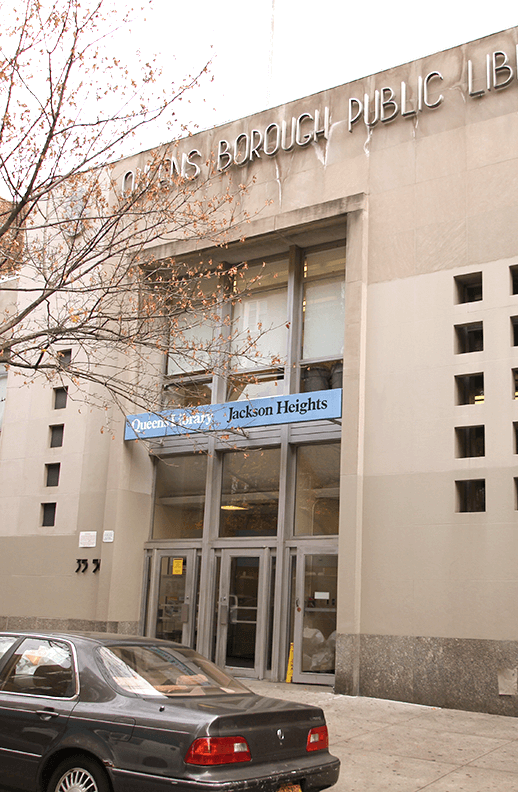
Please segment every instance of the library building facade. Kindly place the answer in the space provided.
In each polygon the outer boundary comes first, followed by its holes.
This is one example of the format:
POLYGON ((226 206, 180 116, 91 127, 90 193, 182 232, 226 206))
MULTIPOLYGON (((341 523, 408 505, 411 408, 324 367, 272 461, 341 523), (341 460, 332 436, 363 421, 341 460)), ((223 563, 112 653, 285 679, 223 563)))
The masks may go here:
MULTIPOLYGON (((167 166, 197 182, 211 177, 249 185, 240 200, 249 221, 221 246, 189 241, 160 242, 151 252, 155 261, 172 257, 235 273, 246 262, 243 295, 221 307, 221 328, 233 328, 227 340, 253 338, 253 346, 229 373, 200 365, 180 366, 172 348, 164 364, 162 409, 154 413, 112 414, 112 432, 101 431, 107 416, 74 400, 74 387, 25 386, 9 371, 0 371, 0 570, 2 583, 0 629, 73 629, 146 634, 190 645, 237 676, 282 681, 291 667, 293 682, 332 685, 337 692, 518 716, 518 29, 510 29, 180 140, 167 166)), ((146 168, 146 151, 116 164, 117 185, 128 191, 146 168)), ((210 345, 209 328, 184 328, 185 336, 210 345)))

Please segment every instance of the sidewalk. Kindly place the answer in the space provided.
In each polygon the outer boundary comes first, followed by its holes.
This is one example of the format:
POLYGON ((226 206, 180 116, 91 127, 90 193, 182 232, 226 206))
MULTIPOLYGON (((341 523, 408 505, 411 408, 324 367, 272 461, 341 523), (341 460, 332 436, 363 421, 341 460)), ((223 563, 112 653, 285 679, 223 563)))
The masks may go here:
POLYGON ((318 705, 324 710, 329 728, 330 751, 342 761, 340 780, 332 792, 414 792, 425 789, 429 792, 518 792, 518 718, 441 709, 399 702, 335 695, 329 687, 275 683, 253 680, 242 680, 250 689, 263 695, 318 705))

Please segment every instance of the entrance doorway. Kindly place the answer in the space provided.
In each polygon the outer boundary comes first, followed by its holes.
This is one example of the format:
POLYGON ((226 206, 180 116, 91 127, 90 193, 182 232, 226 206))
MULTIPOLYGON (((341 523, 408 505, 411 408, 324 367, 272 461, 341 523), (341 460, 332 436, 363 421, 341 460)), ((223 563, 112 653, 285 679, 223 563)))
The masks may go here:
POLYGON ((271 649, 274 602, 275 568, 275 556, 270 554, 270 550, 264 549, 228 550, 221 550, 219 588, 216 601, 215 638, 215 662, 236 674, 256 678, 263 678, 267 669, 271 667, 271 649))
POLYGON ((194 548, 180 550, 154 550, 150 571, 147 622, 146 634, 180 643, 195 648, 197 628, 197 614, 199 606, 199 587, 201 554, 194 548))
POLYGON ((284 679, 285 663, 272 663, 274 620, 276 625, 276 644, 283 656, 290 639, 294 645, 293 682, 330 685, 334 684, 337 598, 337 548, 329 546, 319 553, 316 542, 292 549, 290 573, 276 591, 277 555, 273 547, 220 548, 213 557, 212 583, 200 590, 201 548, 153 549, 150 554, 147 607, 146 634, 179 642, 198 649, 236 676, 262 679, 271 675, 284 679), (203 614, 204 632, 199 624, 200 604, 203 614), (289 624, 285 620, 289 612, 289 624))
POLYGON ((334 685, 335 662, 337 595, 337 554, 316 553, 312 550, 298 548, 296 556, 292 556, 292 601, 294 658, 293 681, 334 685))

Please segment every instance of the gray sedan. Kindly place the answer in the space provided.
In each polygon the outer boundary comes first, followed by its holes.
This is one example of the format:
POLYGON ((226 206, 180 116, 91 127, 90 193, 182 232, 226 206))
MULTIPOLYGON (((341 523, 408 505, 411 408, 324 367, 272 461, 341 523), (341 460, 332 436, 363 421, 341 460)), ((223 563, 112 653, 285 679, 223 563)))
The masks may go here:
POLYGON ((118 635, 0 632, 0 777, 2 785, 33 792, 163 792, 174 788, 181 792, 316 792, 336 783, 340 762, 328 752, 327 726, 320 708, 258 696, 191 649, 167 641, 118 635))

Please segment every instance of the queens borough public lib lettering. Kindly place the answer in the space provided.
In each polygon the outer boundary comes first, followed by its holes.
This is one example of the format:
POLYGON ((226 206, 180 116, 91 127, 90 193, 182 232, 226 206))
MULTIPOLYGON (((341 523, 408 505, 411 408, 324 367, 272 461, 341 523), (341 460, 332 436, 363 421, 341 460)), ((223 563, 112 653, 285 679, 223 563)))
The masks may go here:
MULTIPOLYGON (((292 116, 291 120, 274 121, 263 127, 241 132, 233 139, 220 139, 214 151, 208 156, 197 149, 192 149, 187 153, 174 155, 169 152, 165 154, 159 170, 159 178, 164 184, 178 176, 193 180, 202 173, 204 158, 207 167, 219 173, 274 157, 281 152, 288 152, 329 138, 333 123, 345 120, 332 118, 330 108, 326 105, 323 110, 318 108, 292 116)), ((449 86, 439 70, 431 70, 424 76, 418 76, 414 82, 402 80, 397 87, 386 85, 359 96, 349 96, 346 123, 350 133, 363 126, 369 133, 378 125, 385 125, 400 118, 411 119, 423 112, 437 109, 446 102, 445 93, 449 86)), ((465 76, 464 93, 467 99, 479 99, 518 83, 518 44, 513 54, 513 62, 504 50, 494 50, 476 61, 468 58, 465 76)), ((122 174, 122 190, 132 189, 139 169, 122 174)), ((334 91, 347 90, 347 85, 334 91)))

